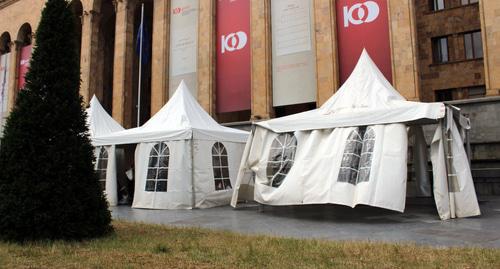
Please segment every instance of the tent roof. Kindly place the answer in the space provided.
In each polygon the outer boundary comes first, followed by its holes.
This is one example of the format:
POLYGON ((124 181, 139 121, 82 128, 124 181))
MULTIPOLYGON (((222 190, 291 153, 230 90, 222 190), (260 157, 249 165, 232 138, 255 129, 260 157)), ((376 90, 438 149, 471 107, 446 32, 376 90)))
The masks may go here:
POLYGON ((421 120, 434 120, 445 117, 445 107, 443 103, 423 103, 406 101, 404 97, 399 94, 386 79, 364 49, 356 66, 350 76, 338 91, 324 104, 318 109, 257 123, 258 125, 276 132, 286 132, 304 130, 325 129, 329 128, 410 122, 421 120))
POLYGON ((173 95, 167 103, 149 120, 141 127, 134 128, 112 134, 94 141, 95 145, 130 144, 144 142, 150 142, 172 140, 189 139, 193 138, 198 139, 216 140, 236 142, 245 142, 248 136, 248 132, 230 128, 219 125, 199 104, 191 94, 183 80, 173 95))
POLYGON ((91 99, 88 110, 86 110, 87 114, 87 123, 89 127, 91 138, 110 134, 114 132, 122 131, 125 129, 109 115, 102 106, 95 95, 91 99))

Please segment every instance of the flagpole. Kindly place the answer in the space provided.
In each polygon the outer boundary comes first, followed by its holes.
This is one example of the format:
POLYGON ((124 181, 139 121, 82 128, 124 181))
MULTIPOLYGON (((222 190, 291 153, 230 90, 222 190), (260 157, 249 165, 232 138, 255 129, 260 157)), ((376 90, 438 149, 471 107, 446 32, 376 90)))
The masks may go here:
POLYGON ((138 92, 137 111, 137 127, 141 126, 140 125, 140 118, 141 94, 142 74, 142 57, 143 49, 144 29, 144 3, 142 3, 141 6, 141 16, 140 33, 137 33, 140 35, 139 54, 139 69, 138 88, 138 92))

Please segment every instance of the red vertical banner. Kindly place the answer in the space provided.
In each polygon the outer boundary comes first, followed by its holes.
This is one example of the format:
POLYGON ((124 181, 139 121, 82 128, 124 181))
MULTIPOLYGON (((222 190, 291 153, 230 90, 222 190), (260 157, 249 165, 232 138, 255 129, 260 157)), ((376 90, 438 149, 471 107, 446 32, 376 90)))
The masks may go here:
POLYGON ((251 102, 250 45, 250 0, 217 0, 217 56, 216 77, 217 89, 216 94, 217 112, 221 113, 238 111, 250 109, 251 102))
POLYGON ((340 79, 342 84, 349 77, 355 66, 364 47, 370 56, 389 82, 392 82, 392 70, 390 44, 389 24, 387 0, 336 0, 338 55, 339 59, 340 79))
POLYGON ((25 75, 27 74, 29 67, 32 51, 32 45, 28 45, 21 48, 19 53, 20 53, 19 59, 20 59, 19 63, 18 76, 18 89, 20 90, 24 88, 25 84, 25 75))

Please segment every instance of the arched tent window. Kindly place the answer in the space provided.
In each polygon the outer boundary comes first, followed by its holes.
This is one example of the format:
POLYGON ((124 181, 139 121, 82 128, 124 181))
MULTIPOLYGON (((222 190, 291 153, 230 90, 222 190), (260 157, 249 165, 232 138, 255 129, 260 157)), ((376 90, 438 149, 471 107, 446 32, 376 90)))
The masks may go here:
POLYGON ((338 179, 339 182, 346 182, 355 185, 360 182, 368 181, 371 168, 372 155, 375 141, 375 133, 371 127, 361 126, 363 127, 357 127, 353 130, 351 132, 347 139, 343 155, 340 169, 338 179))
POLYGON ((361 157, 359 165, 358 179, 357 182, 365 182, 369 180, 370 173, 372 160, 373 151, 375 143, 375 134, 374 130, 369 126, 363 136, 363 145, 361 153, 361 157))
POLYGON ((295 136, 291 133, 284 133, 277 136, 274 140, 271 146, 267 164, 267 177, 269 181, 267 185, 274 187, 278 187, 280 186, 290 170, 293 164, 295 156, 297 145, 297 141, 295 136))
POLYGON ((212 148, 212 162, 214 175, 215 187, 216 192, 220 190, 232 189, 229 175, 228 162, 228 156, 227 151, 223 144, 217 141, 212 148))
POLYGON ((150 192, 167 192, 168 175, 169 161, 170 154, 168 145, 164 142, 156 144, 152 149, 150 153, 148 169, 145 188, 145 191, 150 192))
POLYGON ((108 161, 108 153, 105 147, 99 147, 98 149, 99 151, 97 159, 97 166, 96 170, 98 174, 99 183, 102 189, 105 190, 106 181, 106 177, 108 161))

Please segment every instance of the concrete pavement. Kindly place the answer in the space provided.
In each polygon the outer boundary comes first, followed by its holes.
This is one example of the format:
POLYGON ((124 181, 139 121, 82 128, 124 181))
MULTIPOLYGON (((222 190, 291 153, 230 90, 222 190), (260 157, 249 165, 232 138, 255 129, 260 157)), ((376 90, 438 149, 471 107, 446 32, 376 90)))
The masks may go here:
POLYGON ((412 243, 435 246, 472 246, 500 248, 500 197, 485 197, 479 199, 482 213, 480 217, 469 218, 440 221, 431 199, 413 199, 407 201, 405 213, 401 213, 367 206, 359 206, 353 209, 348 207, 333 205, 295 206, 278 207, 262 206, 255 204, 246 204, 236 210, 228 206, 208 209, 182 210, 157 210, 135 209, 126 206, 112 207, 113 218, 121 220, 186 227, 199 227, 217 230, 225 230, 245 234, 260 234, 284 237, 303 238, 311 238, 331 240, 362 240, 366 241, 412 243))

